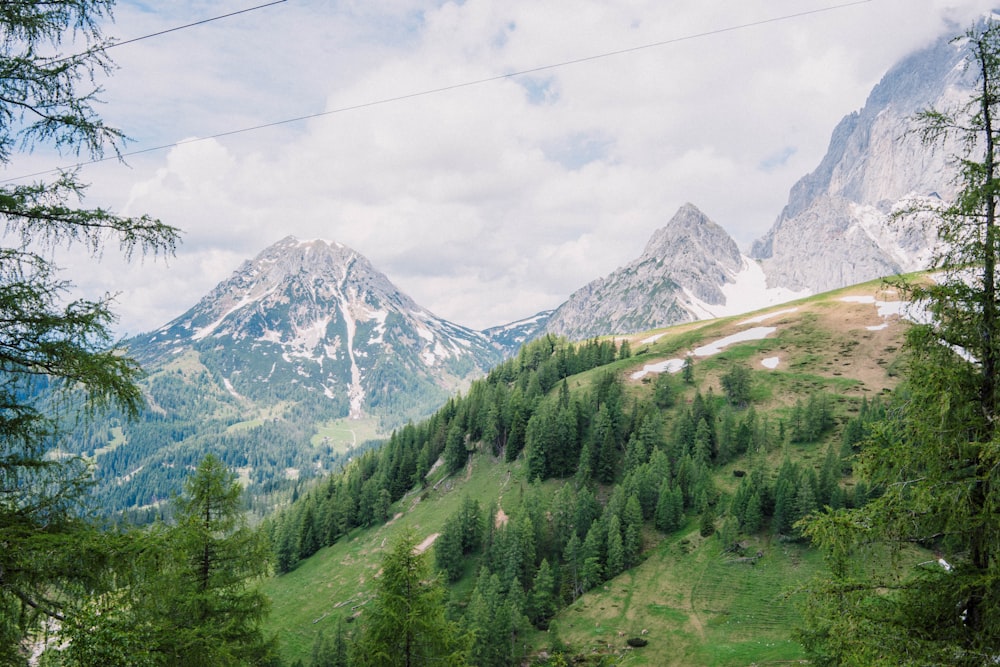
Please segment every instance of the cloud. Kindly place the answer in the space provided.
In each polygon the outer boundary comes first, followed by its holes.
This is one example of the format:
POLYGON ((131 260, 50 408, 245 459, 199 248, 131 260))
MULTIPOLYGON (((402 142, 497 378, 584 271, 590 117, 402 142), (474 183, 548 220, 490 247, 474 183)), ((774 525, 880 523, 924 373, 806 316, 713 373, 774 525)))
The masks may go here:
MULTIPOLYGON (((131 169, 109 164, 87 168, 82 177, 94 183, 89 200, 132 213, 147 212, 184 229, 184 243, 173 261, 129 268, 105 259, 104 269, 77 278, 84 289, 121 291, 122 329, 133 332, 155 328, 189 307, 246 259, 288 234, 339 240, 363 254, 422 306, 461 324, 484 328, 556 306, 574 290, 639 256, 647 240, 686 201, 695 203, 745 245, 765 232, 784 205, 790 186, 819 163, 837 120, 861 106, 872 86, 896 59, 940 35, 949 19, 965 24, 988 3, 933 0, 887 0, 775 22, 767 19, 823 8, 829 3, 794 0, 732 0, 718 3, 585 0, 568 5, 530 1, 357 0, 341 3, 290 3, 126 46, 113 53, 121 68, 107 84, 108 118, 136 136, 138 148, 328 111, 326 116, 130 157, 131 169), (586 61, 587 57, 661 42, 665 44, 586 61), (528 70, 530 74, 465 85, 528 70), (577 63, 538 71, 545 64, 577 63)), ((118 30, 126 37, 241 7, 236 2, 204 3, 191 0, 153 11, 125 2, 118 10, 118 30)))

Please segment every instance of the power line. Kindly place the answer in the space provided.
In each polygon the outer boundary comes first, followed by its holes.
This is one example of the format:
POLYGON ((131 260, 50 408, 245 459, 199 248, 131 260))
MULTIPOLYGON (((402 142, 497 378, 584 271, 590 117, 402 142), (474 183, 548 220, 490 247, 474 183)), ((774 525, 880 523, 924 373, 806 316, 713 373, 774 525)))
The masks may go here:
POLYGON ((115 42, 106 46, 105 50, 110 48, 117 47, 189 28, 202 25, 219 20, 254 11, 286 2, 288 0, 274 0, 274 1, 213 17, 187 24, 170 28, 149 34, 119 42, 115 42))
POLYGON ((107 44, 102 44, 74 56, 67 56, 55 59, 49 64, 54 64, 81 57, 90 53, 101 52, 113 48, 137 42, 147 39, 202 25, 223 19, 250 12, 286 2, 288 0, 274 0, 274 1, 197 21, 126 40, 107 44))
POLYGON ((47 170, 1 180, 0 184, 81 167, 102 162, 159 151, 190 144, 242 134, 303 121, 407 100, 508 79, 593 61, 736 31, 870 3, 874 0, 854 0, 849 2, 711 30, 626 48, 492 76, 356 104, 222 132, 203 137, 198 137, 94 159, 67 167, 47 170))

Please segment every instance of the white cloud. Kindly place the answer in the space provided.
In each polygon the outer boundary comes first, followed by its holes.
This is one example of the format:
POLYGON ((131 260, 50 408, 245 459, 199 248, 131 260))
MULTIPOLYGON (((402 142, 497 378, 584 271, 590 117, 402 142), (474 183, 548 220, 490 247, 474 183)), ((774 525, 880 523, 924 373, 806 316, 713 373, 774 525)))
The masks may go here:
MULTIPOLYGON (((898 58, 944 32, 947 18, 964 27, 989 3, 952 0, 884 0, 767 23, 769 19, 831 6, 822 0, 730 0, 711 3, 587 0, 572 3, 406 0, 358 0, 342 3, 288 3, 121 47, 111 53, 122 67, 107 84, 107 117, 136 137, 135 149, 383 100, 658 42, 667 44, 509 78, 338 112, 304 121, 134 156, 131 170, 111 162, 86 168, 81 176, 94 183, 89 201, 133 213, 147 212, 184 229, 185 241, 173 261, 126 268, 110 259, 96 272, 73 268, 72 276, 84 289, 121 292, 122 329, 131 333, 154 328, 185 310, 247 258, 288 234, 339 240, 365 255, 416 301, 439 315, 472 327, 491 326, 558 305, 574 290, 637 257, 649 237, 687 200, 700 207, 744 245, 765 232, 785 203, 790 185, 818 164, 837 120, 861 106, 870 89, 898 58)), ((122 1, 114 33, 129 37, 246 7, 242 1, 188 0, 153 9, 122 1)), ((44 154, 21 163, 29 172, 44 164, 44 154)))

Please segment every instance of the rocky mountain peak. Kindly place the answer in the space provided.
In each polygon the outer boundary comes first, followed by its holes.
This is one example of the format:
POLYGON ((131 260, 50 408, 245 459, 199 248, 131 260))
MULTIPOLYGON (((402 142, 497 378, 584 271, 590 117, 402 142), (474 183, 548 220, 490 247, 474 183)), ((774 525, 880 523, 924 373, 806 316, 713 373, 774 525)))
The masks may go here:
POLYGON ((681 206, 665 226, 655 231, 647 243, 643 255, 667 257, 676 253, 676 243, 689 243, 710 249, 713 253, 721 249, 725 255, 732 249, 738 257, 739 252, 734 243, 725 231, 692 203, 687 203, 681 206))
POLYGON ((612 333, 629 333, 697 319, 698 302, 713 305, 725 303, 722 287, 744 268, 744 260, 731 237, 690 202, 681 207, 666 225, 653 234, 639 258, 601 279, 596 280, 574 293, 552 316, 546 324, 545 331, 577 340, 612 333))
MULTIPOLYGON (((737 245, 723 228, 714 222, 692 203, 686 203, 675 214, 670 221, 651 236, 638 262, 653 260, 668 263, 676 270, 683 270, 701 273, 708 271, 710 266, 725 273, 739 271, 742 265, 742 257, 737 245)), ((725 277, 719 276, 724 283, 725 277)))
POLYGON ((892 218, 892 212, 915 200, 928 197, 950 199, 954 196, 954 167, 949 157, 961 151, 955 143, 928 150, 916 131, 915 113, 930 108, 953 110, 967 98, 976 75, 966 67, 965 44, 945 38, 907 57, 890 69, 871 92, 863 108, 846 116, 833 131, 827 153, 816 169, 792 186, 788 202, 767 234, 752 245, 751 256, 762 260, 769 284, 818 292, 924 267, 929 249, 935 244, 933 233, 916 218, 892 218))
POLYGON ((285 237, 246 262, 183 315, 153 333, 138 337, 132 344, 135 355, 144 361, 156 363, 192 348, 200 354, 203 363, 226 380, 233 391, 242 395, 275 394, 320 395, 328 399, 332 416, 354 416, 396 408, 404 418, 410 406, 419 413, 498 361, 501 355, 485 335, 441 319, 416 304, 360 254, 341 243, 285 237))

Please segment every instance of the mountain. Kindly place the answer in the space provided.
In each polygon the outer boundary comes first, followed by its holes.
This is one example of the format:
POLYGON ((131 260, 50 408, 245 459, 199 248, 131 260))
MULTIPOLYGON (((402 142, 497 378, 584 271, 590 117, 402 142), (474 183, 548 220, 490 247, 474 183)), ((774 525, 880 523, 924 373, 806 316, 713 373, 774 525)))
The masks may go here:
POLYGON ((555 310, 544 310, 532 316, 506 324, 491 327, 482 331, 494 344, 498 346, 509 356, 515 354, 525 342, 535 339, 544 332, 546 326, 555 310))
POLYGON ((149 374, 142 384, 149 407, 136 423, 128 423, 113 413, 106 424, 77 429, 65 446, 68 450, 94 459, 99 501, 107 512, 153 505, 178 489, 186 469, 212 450, 241 473, 251 498, 285 490, 301 479, 330 471, 386 429, 427 415, 502 359, 501 350, 485 335, 436 317, 399 290, 364 257, 343 244, 287 237, 246 262, 184 314, 159 329, 128 341, 129 350, 149 374), (340 418, 344 425, 335 433, 328 425, 340 418))
POLYGON ((331 417, 395 414, 410 405, 424 415, 436 407, 455 389, 492 366, 501 356, 485 335, 438 318, 401 292, 363 256, 342 244, 319 240, 301 241, 288 236, 243 265, 183 315, 153 333, 136 338, 129 348, 145 364, 170 357, 185 349, 195 349, 234 393, 256 399, 281 400, 288 397, 325 396, 331 417))
POLYGON ((952 110, 967 98, 976 77, 964 67, 966 52, 965 43, 942 39, 929 47, 910 55, 894 66, 871 92, 862 110, 847 115, 833 131, 828 151, 818 167, 794 185, 786 205, 767 234, 753 244, 751 256, 761 261, 770 285, 817 292, 925 267, 936 238, 916 214, 898 214, 921 200, 949 200, 954 196, 953 169, 949 157, 962 149, 953 143, 932 150, 921 141, 914 115, 928 108, 952 110))
POLYGON ((544 331, 577 340, 614 333, 628 333, 750 310, 794 297, 792 291, 767 289, 760 268, 751 260, 744 256, 728 234, 694 205, 689 203, 679 209, 668 224, 653 234, 640 257, 605 277, 594 281, 574 293, 552 315, 544 326, 544 331))
POLYGON ((929 108, 949 110, 958 108, 971 93, 976 74, 966 69, 967 44, 945 38, 903 59, 873 88, 863 108, 846 116, 833 131, 827 154, 815 170, 798 181, 790 191, 788 202, 767 234, 756 242, 744 257, 724 230, 689 203, 663 228, 654 233, 640 258, 575 292, 551 317, 541 332, 559 334, 575 340, 606 334, 623 334, 682 322, 744 312, 785 300, 927 267, 937 239, 927 215, 911 211, 925 204, 953 199, 955 170, 951 157, 963 149, 954 141, 930 150, 917 131, 916 113, 929 108))

